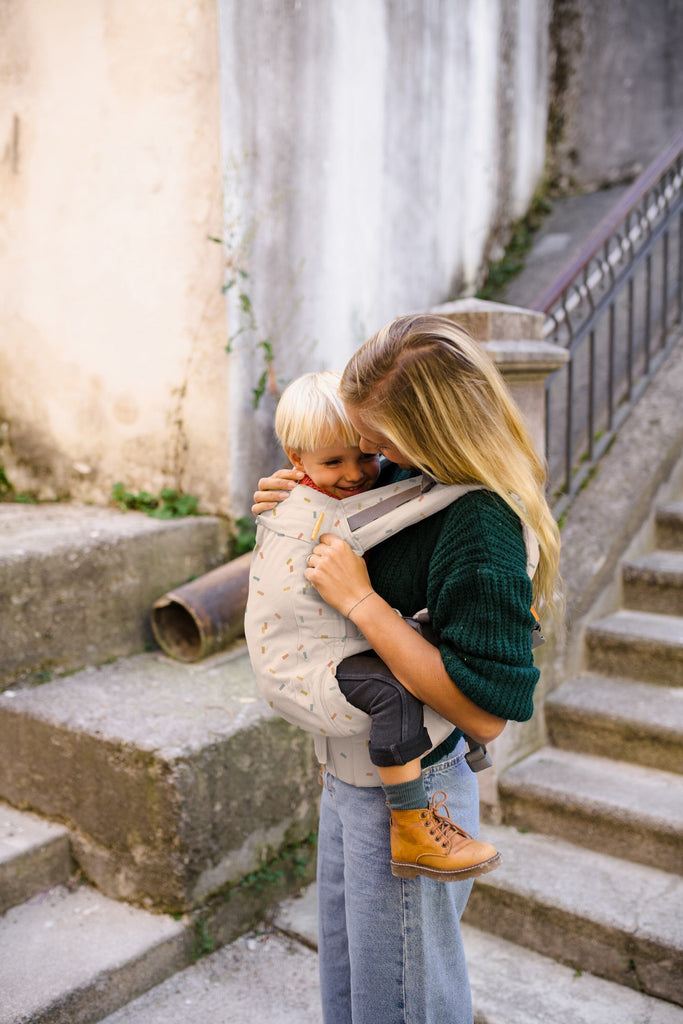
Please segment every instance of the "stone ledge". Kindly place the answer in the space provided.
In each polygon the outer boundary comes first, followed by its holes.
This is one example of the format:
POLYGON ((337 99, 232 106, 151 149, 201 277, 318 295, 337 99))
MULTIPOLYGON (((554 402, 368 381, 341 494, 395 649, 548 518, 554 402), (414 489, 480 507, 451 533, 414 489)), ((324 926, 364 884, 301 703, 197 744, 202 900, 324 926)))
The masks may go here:
POLYGON ((432 308, 428 312, 455 320, 478 341, 487 342, 495 340, 526 339, 536 341, 543 341, 543 331, 546 317, 543 313, 511 305, 473 298, 452 301, 432 308))
MULTIPOLYGON (((574 967, 647 993, 652 997, 679 1002, 682 998, 675 965, 680 963, 683 947, 676 900, 683 890, 683 881, 662 871, 593 852, 556 837, 518 832, 513 828, 487 828, 486 837, 501 851, 502 861, 500 868, 476 880, 464 917, 464 921, 574 967)), ((618 1019, 624 1022, 632 1019, 625 1014, 618 1019)))
POLYGON ((190 667, 156 654, 141 655, 77 674, 34 689, 0 694, 0 797, 65 823, 71 829, 75 860, 106 895, 172 911, 181 911, 203 904, 216 893, 258 868, 271 852, 306 835, 316 827, 319 790, 311 739, 274 715, 257 694, 247 656, 240 649, 190 667))
POLYGON ((20 812, 8 805, 0 805, 0 915, 8 909, 34 897, 53 886, 66 882, 73 869, 68 830, 62 826, 47 822, 33 815, 20 812))
POLYGON ((560 837, 570 842, 578 841, 592 850, 675 874, 680 871, 680 844, 683 833, 683 779, 680 775, 594 755, 544 747, 507 770, 500 783, 505 822, 520 828, 560 837))
POLYGON ((0 1022, 32 1021, 36 1024, 83 1024, 96 1021, 182 968, 190 961, 192 938, 187 921, 150 913, 112 901, 86 886, 80 886, 73 891, 61 886, 49 890, 42 898, 12 909, 0 921, 0 945, 4 953, 0 959, 0 1022))
POLYGON ((215 567, 228 557, 229 533, 227 521, 212 517, 193 517, 165 522, 137 513, 70 505, 41 505, 32 507, 0 503, 0 590, 10 597, 0 613, 0 633, 3 643, 0 686, 36 671, 71 670, 140 651, 153 644, 149 613, 154 600, 170 588, 215 567))
POLYGON ((545 704, 548 735, 553 746, 590 754, 603 751, 613 759, 683 774, 683 691, 678 688, 639 682, 623 677, 612 677, 586 673, 569 680, 551 694, 545 704))

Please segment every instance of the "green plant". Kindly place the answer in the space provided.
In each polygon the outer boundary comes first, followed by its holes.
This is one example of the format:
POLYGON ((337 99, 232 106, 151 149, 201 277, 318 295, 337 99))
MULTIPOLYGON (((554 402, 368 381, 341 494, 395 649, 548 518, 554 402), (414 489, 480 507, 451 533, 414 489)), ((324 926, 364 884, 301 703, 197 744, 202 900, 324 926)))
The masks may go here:
POLYGON ((315 859, 317 848, 317 832, 312 832, 296 843, 285 847, 256 869, 244 876, 230 891, 234 892, 247 889, 262 890, 285 881, 288 875, 301 879, 306 878, 315 859))
POLYGON ((508 282, 523 269, 525 259, 532 247, 534 235, 539 230, 544 218, 552 211, 552 205, 545 196, 543 189, 539 189, 534 196, 526 215, 511 225, 511 234, 503 255, 499 260, 489 261, 484 283, 476 294, 477 298, 496 301, 503 298, 503 291, 508 282))
POLYGON ((0 464, 0 500, 7 500, 14 493, 14 489, 6 474, 4 466, 0 464))
MULTIPOLYGON (((221 246, 224 263, 223 295, 229 296, 230 329, 225 350, 230 356, 238 351, 249 356, 251 364, 247 372, 255 383, 251 388, 252 406, 256 410, 265 396, 277 398, 286 382, 277 376, 275 365, 278 342, 293 325, 302 300, 297 282, 306 261, 279 270, 277 282, 269 282, 267 301, 256 303, 250 273, 252 262, 255 275, 260 269, 259 253, 262 248, 258 237, 263 226, 268 237, 276 235, 284 228, 289 204, 295 194, 291 186, 272 194, 265 208, 255 203, 251 183, 253 176, 253 154, 246 150, 227 154, 223 194, 226 200, 221 237, 207 235, 208 240, 221 246)), ((300 355, 307 349, 313 350, 316 344, 314 340, 302 338, 297 328, 297 350, 300 355)))
POLYGON ((213 938, 210 933, 208 923, 202 916, 195 918, 194 927, 194 941, 192 949, 192 959, 195 961, 213 952, 215 947, 215 943, 213 938))
POLYGON ((13 485, 8 477, 4 466, 0 463, 0 501, 28 504, 36 504, 37 500, 35 496, 24 492, 17 493, 13 485))
POLYGON ((146 491, 141 491, 135 494, 126 490, 125 486, 121 481, 113 485, 111 493, 113 501, 123 510, 133 510, 142 511, 150 516, 164 520, 180 518, 199 514, 198 509, 199 500, 196 496, 165 488, 160 491, 158 497, 146 491))
POLYGON ((272 863, 270 863, 244 876, 240 883, 241 888, 251 888, 260 890, 270 885, 276 885, 284 881, 286 876, 283 868, 273 867, 272 863))
POLYGON ((253 550, 255 544, 256 530, 255 521, 250 517, 241 517, 236 520, 235 541, 235 554, 241 555, 253 550))
POLYGON ((239 337, 245 334, 251 336, 253 348, 261 354, 264 366, 256 385, 252 390, 252 405, 256 409, 267 390, 272 394, 277 394, 277 383, 275 375, 273 343, 271 337, 261 337, 261 331, 256 317, 252 300, 247 289, 248 273, 241 264, 244 257, 242 251, 245 245, 235 243, 234 232, 226 239, 209 236, 209 240, 224 247, 226 256, 227 279, 221 289, 224 295, 237 287, 237 300, 242 322, 238 329, 229 336, 225 349, 228 354, 235 352, 235 343, 239 337))

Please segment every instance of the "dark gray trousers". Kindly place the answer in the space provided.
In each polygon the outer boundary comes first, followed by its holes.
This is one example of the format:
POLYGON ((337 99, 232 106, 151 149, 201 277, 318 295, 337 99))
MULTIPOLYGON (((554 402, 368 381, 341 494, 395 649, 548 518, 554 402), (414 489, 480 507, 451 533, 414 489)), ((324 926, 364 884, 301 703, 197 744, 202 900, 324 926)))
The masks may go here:
POLYGON ((426 753, 432 746, 429 735, 424 725, 423 704, 407 691, 379 657, 371 652, 365 652, 345 658, 337 668, 336 677, 341 691, 351 704, 371 716, 369 755, 373 764, 382 767, 404 764, 426 753))

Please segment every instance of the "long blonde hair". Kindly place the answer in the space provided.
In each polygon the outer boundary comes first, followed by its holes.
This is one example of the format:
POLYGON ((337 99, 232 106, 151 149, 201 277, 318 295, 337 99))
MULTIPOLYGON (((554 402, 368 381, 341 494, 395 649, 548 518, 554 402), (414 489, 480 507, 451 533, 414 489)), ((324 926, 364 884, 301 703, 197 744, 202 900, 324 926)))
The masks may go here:
POLYGON ((539 563, 533 580, 535 605, 540 611, 545 605, 555 610, 559 591, 560 534, 545 497, 546 469, 535 449, 527 427, 498 370, 483 348, 449 318, 428 314, 400 317, 380 330, 355 353, 343 372, 340 391, 346 405, 358 408, 366 422, 406 456, 411 464, 443 483, 477 483, 498 494, 534 532, 540 545, 539 563))

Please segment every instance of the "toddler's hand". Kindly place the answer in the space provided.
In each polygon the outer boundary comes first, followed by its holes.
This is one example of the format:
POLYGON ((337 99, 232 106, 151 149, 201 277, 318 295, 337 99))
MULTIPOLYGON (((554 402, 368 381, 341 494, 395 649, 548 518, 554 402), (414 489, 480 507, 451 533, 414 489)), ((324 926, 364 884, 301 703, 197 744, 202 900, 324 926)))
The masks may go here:
POLYGON ((273 508, 281 501, 287 498, 290 490, 294 488, 298 482, 304 475, 302 471, 290 467, 276 471, 272 476, 258 480, 258 487, 253 496, 254 504, 251 509, 254 516, 273 508))

